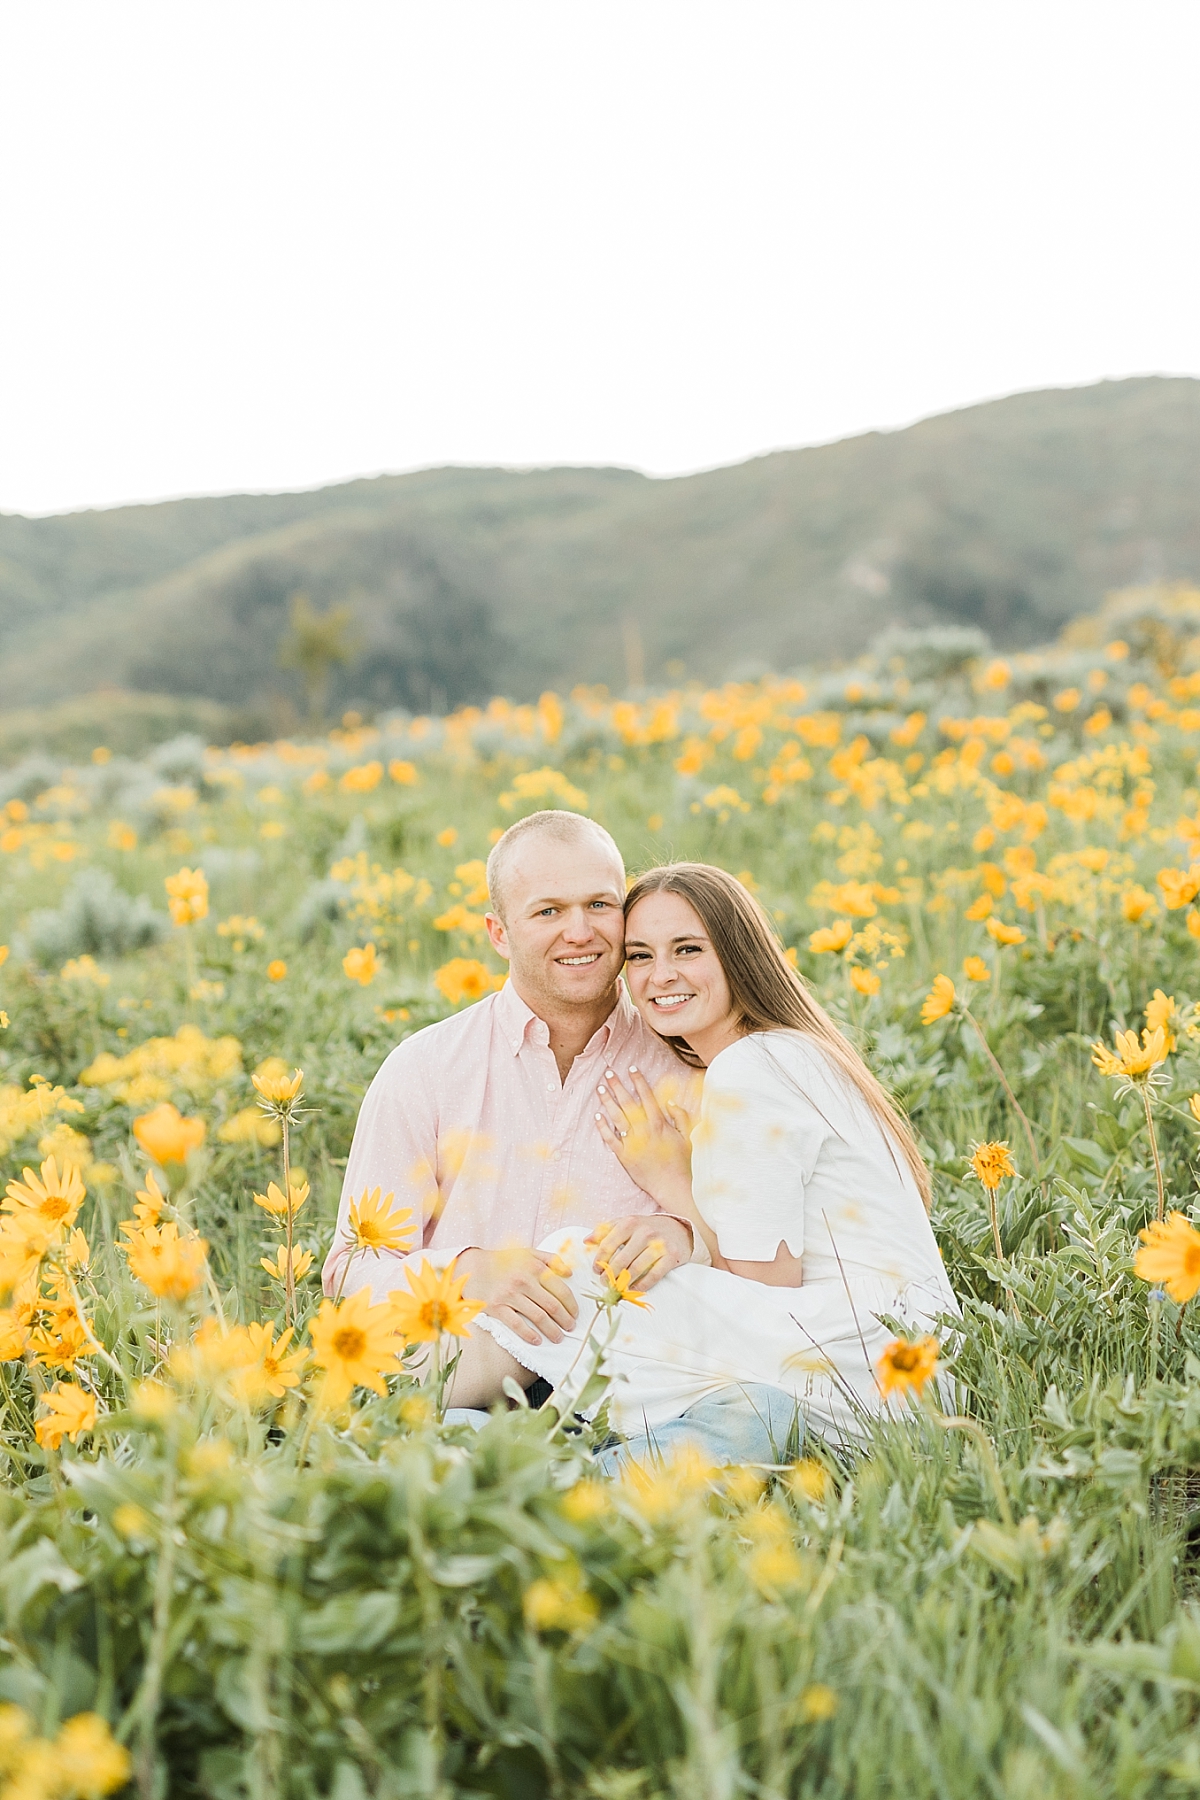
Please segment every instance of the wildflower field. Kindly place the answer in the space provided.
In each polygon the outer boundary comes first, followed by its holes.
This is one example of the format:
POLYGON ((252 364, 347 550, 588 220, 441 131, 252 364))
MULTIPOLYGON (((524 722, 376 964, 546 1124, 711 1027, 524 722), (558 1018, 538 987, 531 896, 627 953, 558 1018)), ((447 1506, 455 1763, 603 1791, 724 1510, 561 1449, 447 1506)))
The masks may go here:
MULTIPOLYGON (((862 671, 617 700, 597 691, 368 726, 351 716, 324 739, 215 749, 181 738, 135 763, 104 751, 68 770, 36 757, 0 774, 0 1143, 7 1183, 0 1236, 0 1797, 31 1800, 131 1791, 147 1796, 654 1798, 1182 1796, 1200 1792, 1200 1198, 1200 640, 1163 628, 1007 662, 915 637, 862 671), (548 804, 585 810, 613 830, 632 871, 676 856, 720 862, 759 894, 804 973, 908 1110, 935 1173, 935 1229, 965 1316, 936 1343, 895 1344, 879 1374, 899 1403, 860 1454, 810 1443, 792 1467, 716 1471, 689 1460, 610 1483, 553 1407, 499 1412, 480 1434, 440 1423, 440 1376, 469 1315, 452 1276, 377 1307, 321 1299, 318 1282, 357 1108, 375 1069, 398 1038, 475 1001, 503 978, 482 931, 484 857, 505 824, 548 804), (928 1379, 935 1365, 952 1375, 953 1412, 928 1379), (433 1342, 432 1375, 408 1367, 433 1342)), ((361 1242, 405 1242, 412 1223, 363 1196, 361 1242)))

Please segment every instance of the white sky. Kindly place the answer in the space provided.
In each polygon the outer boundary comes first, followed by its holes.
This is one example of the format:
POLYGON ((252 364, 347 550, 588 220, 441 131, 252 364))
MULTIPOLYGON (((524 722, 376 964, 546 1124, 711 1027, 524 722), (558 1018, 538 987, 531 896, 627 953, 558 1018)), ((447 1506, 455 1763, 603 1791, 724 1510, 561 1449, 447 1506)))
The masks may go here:
POLYGON ((897 423, 1006 392, 1139 372, 1200 373, 1199 7, 1194 0, 718 0, 54 0, 0 0, 0 509, 45 511, 186 493, 293 487, 438 463, 620 462, 667 474, 897 423))

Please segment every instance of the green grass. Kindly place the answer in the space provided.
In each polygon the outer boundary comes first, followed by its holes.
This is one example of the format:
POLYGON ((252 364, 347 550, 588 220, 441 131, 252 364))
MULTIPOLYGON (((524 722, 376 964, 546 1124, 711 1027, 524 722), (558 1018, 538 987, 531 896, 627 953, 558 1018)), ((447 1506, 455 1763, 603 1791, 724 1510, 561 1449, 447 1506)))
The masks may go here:
MULTIPOLYGON (((543 1796, 600 1800, 1179 1798, 1199 1789, 1200 1333, 1190 1307, 1152 1301, 1130 1265, 1156 1197, 1142 1110, 1091 1067, 1090 1040, 1140 1020, 1156 987, 1175 997, 1181 1020, 1156 1112, 1171 1206, 1200 1211, 1189 1095, 1200 1086, 1200 1040, 1187 1030, 1199 992, 1187 906, 1127 920, 1122 896, 1189 860, 1198 746, 1181 689, 1146 711, 1153 670, 1095 652, 1115 724, 1083 731, 1087 709, 1018 716, 1007 733, 1041 747, 1046 768, 1001 773, 985 727, 889 737, 912 690, 836 697, 841 749, 805 745, 810 775, 785 781, 806 708, 794 688, 681 696, 667 734, 594 698, 567 704, 561 735, 505 707, 420 734, 339 733, 308 758, 291 744, 200 758, 177 744, 162 766, 90 762, 9 811, 3 859, 0 1081, 23 1093, 39 1074, 83 1107, 60 1121, 88 1138, 86 1310, 125 1375, 85 1355, 74 1378, 101 1400, 95 1431, 48 1453, 34 1439, 42 1388, 70 1374, 16 1359, 0 1366, 0 1692, 50 1737, 64 1718, 94 1707, 130 1746, 141 1793, 177 1796, 543 1796), (774 1482, 676 1469, 630 1485, 595 1478, 589 1433, 564 1432, 551 1413, 499 1413, 479 1437, 440 1426, 411 1374, 321 1420, 298 1389, 275 1406, 239 1406, 218 1366, 163 1364, 219 1302, 225 1321, 284 1321, 280 1294, 258 1263, 277 1238, 251 1196, 279 1174, 277 1149, 222 1139, 221 1127, 254 1102, 248 1073, 269 1055, 303 1068, 309 1108, 292 1141, 314 1192, 297 1225, 301 1246, 324 1252, 359 1099, 395 1037, 446 1013, 433 973, 452 955, 482 956, 479 936, 434 923, 470 889, 492 832, 540 800, 500 801, 560 770, 640 868, 671 854, 714 860, 752 880, 818 992, 907 1105, 935 1171, 935 1228, 965 1316, 942 1345, 964 1430, 927 1400, 850 1455, 810 1442, 811 1465, 774 1482), (190 1023, 241 1048, 216 1078, 193 1063, 165 1078, 169 1097, 208 1128, 175 1202, 209 1243, 213 1289, 174 1309, 128 1276, 118 1230, 147 1171, 130 1126, 159 1094, 79 1081, 102 1052, 123 1056, 190 1023), (854 991, 843 956, 811 953, 824 882, 879 882, 876 918, 905 943, 871 998, 854 991), (959 1019, 922 1027, 918 1010, 935 972, 958 981, 967 954, 985 954, 993 975, 971 1001, 1038 1137, 1042 1180, 974 1032, 959 1019), (209 872, 210 917, 118 952, 138 894, 165 910, 164 876, 201 862, 209 872), (1002 1267, 967 1155, 974 1140, 1009 1138, 1021 1173, 1001 1194, 1002 1267), (1081 825, 1061 805, 1080 756, 1140 741, 1152 774, 1091 772, 1100 808, 1081 825), (1026 940, 1000 951, 967 911, 993 867, 1005 873, 995 908, 1026 940), (886 790, 863 784, 870 746, 843 755, 860 726, 896 769, 886 790), (418 780, 342 787, 342 772, 412 760, 418 780), (370 940, 384 967, 368 988, 347 980, 341 958, 370 940), (1064 876, 1056 857, 1105 849, 1108 866, 1064 876), (151 1416, 137 1384, 154 1374, 175 1400, 151 1416), (1026 847, 1056 888, 1020 888, 1026 847), (708 745, 699 774, 676 770, 689 736, 708 745), (1047 808, 1013 818, 1004 793, 1047 808), (106 982, 63 969, 85 954, 106 982)), ((1007 718, 1007 697, 969 685, 944 683, 931 716, 1007 718)), ((49 1119, 10 1142, 8 1174, 37 1159, 49 1119)), ((1020 680, 1087 683, 1079 658, 1042 664, 1020 680)), ((312 1274, 301 1285, 300 1336, 318 1301, 312 1274)))

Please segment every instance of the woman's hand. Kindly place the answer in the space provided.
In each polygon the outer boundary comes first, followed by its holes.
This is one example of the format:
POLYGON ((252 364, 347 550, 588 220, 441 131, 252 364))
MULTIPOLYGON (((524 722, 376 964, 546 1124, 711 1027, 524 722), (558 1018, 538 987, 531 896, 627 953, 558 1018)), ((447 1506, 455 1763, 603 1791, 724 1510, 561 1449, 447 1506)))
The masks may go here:
POLYGON ((658 1202, 662 1209, 692 1217, 690 1118, 683 1108, 673 1104, 663 1108, 642 1073, 630 1068, 631 1093, 611 1071, 606 1071, 605 1081, 598 1089, 601 1110, 594 1115, 602 1138, 637 1185, 658 1202))

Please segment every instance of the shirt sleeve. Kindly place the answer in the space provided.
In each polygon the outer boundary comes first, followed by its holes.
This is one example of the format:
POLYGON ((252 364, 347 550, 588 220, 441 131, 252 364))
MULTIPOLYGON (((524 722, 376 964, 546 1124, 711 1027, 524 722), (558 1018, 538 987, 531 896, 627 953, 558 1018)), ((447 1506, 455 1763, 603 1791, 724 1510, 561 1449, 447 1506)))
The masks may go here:
POLYGON ((763 1045, 739 1044, 712 1064, 706 1078, 700 1122, 693 1137, 694 1197, 698 1210, 714 1232, 723 1255, 736 1260, 773 1261, 782 1241, 793 1256, 803 1256, 805 1189, 829 1129, 821 1115, 763 1045))
POLYGON ((382 1301, 392 1289, 405 1288, 405 1266, 428 1262, 440 1268, 471 1245, 438 1245, 436 1250, 424 1247, 426 1234, 436 1221, 439 1202, 437 1178, 437 1107, 423 1072, 423 1059, 405 1042, 389 1055, 369 1088, 358 1117, 346 1169, 335 1232, 322 1272, 324 1293, 331 1296, 370 1289, 374 1301, 382 1301), (356 1249, 349 1227, 350 1206, 378 1188, 382 1199, 392 1195, 392 1213, 407 1212, 407 1249, 368 1251, 356 1249))

